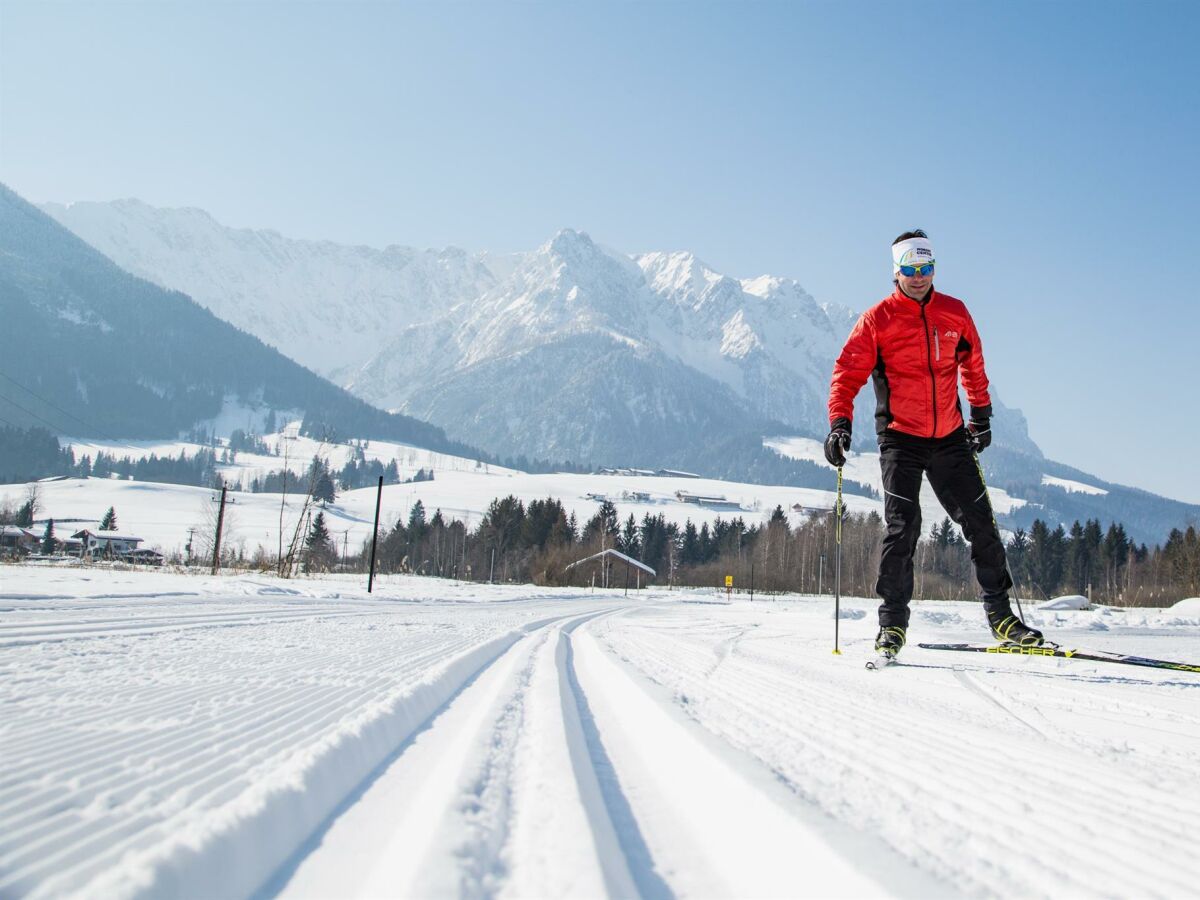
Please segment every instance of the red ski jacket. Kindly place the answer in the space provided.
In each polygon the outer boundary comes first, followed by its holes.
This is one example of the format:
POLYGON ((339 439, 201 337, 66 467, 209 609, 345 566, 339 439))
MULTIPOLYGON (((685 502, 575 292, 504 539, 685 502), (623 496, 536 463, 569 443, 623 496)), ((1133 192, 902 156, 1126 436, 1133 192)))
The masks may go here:
POLYGON ((927 438, 942 438, 964 425, 958 394, 958 372, 975 416, 991 416, 990 400, 980 339, 970 314, 960 300, 932 289, 925 301, 916 301, 898 290, 861 315, 834 366, 829 401, 830 424, 839 418, 853 419, 853 400, 868 378, 872 376, 877 397, 876 430, 880 435, 894 431, 927 438))

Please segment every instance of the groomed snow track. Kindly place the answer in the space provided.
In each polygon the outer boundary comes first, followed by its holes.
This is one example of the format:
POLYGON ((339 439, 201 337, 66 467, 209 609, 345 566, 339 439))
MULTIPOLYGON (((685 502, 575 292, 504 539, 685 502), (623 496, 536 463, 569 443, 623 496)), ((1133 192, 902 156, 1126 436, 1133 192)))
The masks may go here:
MULTIPOLYGON (((1189 829, 1197 804, 1200 679, 1013 658, 963 664, 930 651, 907 654, 900 668, 864 671, 870 628, 844 622, 845 657, 830 657, 826 603, 696 604, 686 594, 648 593, 635 600, 581 592, 482 587, 473 602, 426 596, 278 596, 270 585, 246 584, 229 596, 94 594, 85 598, 9 596, 0 623, 0 701, 9 712, 0 728, 7 764, 0 778, 0 897, 686 897, 1191 896, 1200 877, 1189 829)), ((975 613, 940 604, 913 625, 950 634, 975 613)))
POLYGON ((425 729, 275 876, 262 893, 287 897, 536 896, 878 896, 887 891, 843 857, 795 798, 761 775, 657 697, 653 686, 614 660, 589 633, 589 624, 626 610, 565 617, 528 633, 474 678, 425 729))

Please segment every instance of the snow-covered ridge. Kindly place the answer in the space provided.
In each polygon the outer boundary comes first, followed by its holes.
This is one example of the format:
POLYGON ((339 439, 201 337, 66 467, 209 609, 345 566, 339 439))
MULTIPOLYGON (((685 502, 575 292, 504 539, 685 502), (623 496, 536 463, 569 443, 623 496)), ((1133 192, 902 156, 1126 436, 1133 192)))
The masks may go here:
POLYGON ((429 319, 493 286, 496 279, 482 258, 453 247, 438 251, 391 246, 383 249, 287 238, 274 231, 229 228, 199 209, 159 209, 133 199, 105 203, 44 204, 41 209, 130 272, 168 288, 184 292, 219 317, 253 334, 319 374, 330 376, 361 362, 406 326, 429 319))
POLYGON ((1101 496, 1110 493, 1105 489, 1073 480, 1065 479, 1043 474, 1041 484, 1051 486, 1058 487, 1070 493, 1075 492, 1101 496))
MULTIPOLYGON (((129 271, 188 294, 215 313, 380 407, 418 413, 427 407, 435 424, 453 428, 462 423, 438 420, 437 404, 426 401, 456 372, 583 334, 617 341, 640 353, 670 357, 730 387, 752 413, 804 427, 816 426, 837 342, 846 327, 839 312, 832 317, 791 279, 763 276, 742 281, 717 272, 687 252, 654 252, 631 256, 598 245, 585 233, 565 228, 534 251, 508 257, 395 247, 381 250, 286 238, 275 232, 227 228, 199 209, 159 209, 131 200, 108 203, 45 204, 43 210, 129 271)), ((502 390, 495 399, 498 411, 505 408, 502 390)))

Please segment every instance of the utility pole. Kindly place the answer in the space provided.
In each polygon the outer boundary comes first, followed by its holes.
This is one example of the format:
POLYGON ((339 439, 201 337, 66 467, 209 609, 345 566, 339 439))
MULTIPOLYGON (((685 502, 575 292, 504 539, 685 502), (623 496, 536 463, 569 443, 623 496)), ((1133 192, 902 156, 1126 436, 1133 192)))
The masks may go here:
POLYGON ((380 513, 382 492, 384 479, 382 475, 378 478, 377 501, 374 520, 368 586, 368 593, 372 593, 375 568, 378 527, 380 513))
POLYGON ((278 540, 279 544, 277 561, 278 573, 282 578, 284 569, 283 552, 283 535, 284 511, 286 506, 287 488, 287 482, 289 471, 289 441, 296 438, 290 437, 282 431, 280 437, 284 452, 284 464, 282 472, 282 489, 280 507, 278 540))
POLYGON ((216 528, 211 574, 216 575, 218 570, 220 557, 220 550, 227 493, 227 489, 224 485, 221 490, 220 504, 216 528))

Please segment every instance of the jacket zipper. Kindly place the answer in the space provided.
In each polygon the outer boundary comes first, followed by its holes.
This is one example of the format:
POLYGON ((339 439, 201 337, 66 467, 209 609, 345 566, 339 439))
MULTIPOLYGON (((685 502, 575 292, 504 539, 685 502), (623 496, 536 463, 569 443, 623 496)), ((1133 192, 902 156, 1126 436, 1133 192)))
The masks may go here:
POLYGON ((933 332, 933 339, 935 355, 935 359, 940 363, 940 343, 938 330, 935 325, 933 332))
POLYGON ((921 315, 927 343, 927 359, 931 380, 932 407, 933 417, 933 426, 931 438, 936 437, 937 427, 937 402, 936 385, 933 364, 933 351, 930 345, 930 336, 929 323, 926 314, 926 305, 924 302, 921 306, 921 315))

